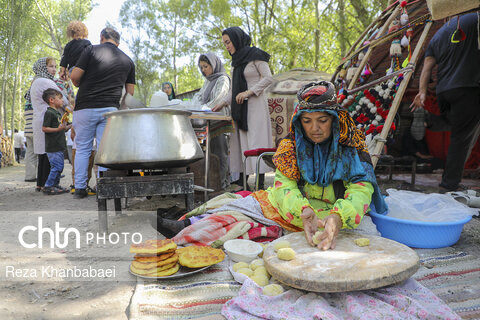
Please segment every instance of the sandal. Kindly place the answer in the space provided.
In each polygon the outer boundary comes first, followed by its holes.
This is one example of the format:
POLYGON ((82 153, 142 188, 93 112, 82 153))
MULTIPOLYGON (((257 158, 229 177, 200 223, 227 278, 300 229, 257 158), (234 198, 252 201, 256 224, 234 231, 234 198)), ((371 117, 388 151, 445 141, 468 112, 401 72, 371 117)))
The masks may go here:
POLYGON ((453 192, 447 193, 451 196, 457 201, 462 203, 470 207, 475 208, 480 208, 480 197, 478 197, 476 192, 473 190, 467 190, 471 192, 453 192))
POLYGON ((69 191, 64 190, 66 189, 55 187, 45 187, 43 191, 44 194, 49 195, 57 195, 62 194, 69 191))
POLYGON ((92 188, 87 185, 86 189, 89 196, 90 195, 96 195, 96 188, 94 188, 96 187, 92 188))
POLYGON ((43 191, 43 187, 36 186, 35 189, 36 193, 37 192, 43 191))
POLYGON ((64 192, 63 193, 71 192, 69 191, 71 190, 60 186, 55 186, 55 188, 60 190, 64 192))

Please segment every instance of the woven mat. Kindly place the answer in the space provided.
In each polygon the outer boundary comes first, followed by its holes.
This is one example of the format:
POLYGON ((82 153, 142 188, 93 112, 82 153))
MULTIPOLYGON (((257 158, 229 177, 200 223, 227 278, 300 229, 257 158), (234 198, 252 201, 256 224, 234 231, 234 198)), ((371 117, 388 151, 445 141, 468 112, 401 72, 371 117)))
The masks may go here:
POLYGON ((466 252, 456 250, 450 247, 439 249, 416 249, 415 251, 419 254, 422 265, 418 271, 413 277, 423 285, 428 288, 447 304, 454 311, 463 319, 480 319, 480 258, 471 255, 466 252))
MULTIPOLYGON (((135 320, 180 319, 224 319, 221 315, 222 305, 231 298, 237 295, 241 285, 234 280, 228 269, 228 256, 225 261, 209 268, 205 272, 182 278, 155 282, 138 278, 138 282, 130 304, 130 319, 135 320)), ((438 296, 463 319, 480 319, 480 259, 465 252, 449 247, 440 249, 416 249, 422 264, 414 278, 438 296)))
POLYGON ((182 278, 167 280, 160 280, 156 282, 139 278, 136 287, 135 292, 131 300, 129 313, 132 320, 181 319, 224 319, 221 315, 221 309, 224 303, 236 295, 240 289, 241 285, 235 281, 228 269, 228 263, 229 261, 228 256, 224 261, 211 267, 203 272, 182 278))

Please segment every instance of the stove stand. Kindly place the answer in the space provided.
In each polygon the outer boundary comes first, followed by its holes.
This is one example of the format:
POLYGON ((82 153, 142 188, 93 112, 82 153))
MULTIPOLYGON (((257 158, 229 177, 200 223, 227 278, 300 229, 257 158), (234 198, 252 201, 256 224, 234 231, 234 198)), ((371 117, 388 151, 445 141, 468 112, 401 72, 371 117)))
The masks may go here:
POLYGON ((139 176, 128 176, 122 171, 113 172, 113 171, 106 171, 104 176, 97 179, 97 196, 98 208, 99 232, 107 234, 108 230, 107 199, 114 199, 114 203, 116 215, 121 214, 121 198, 141 197, 159 195, 185 195, 186 210, 191 211, 194 207, 194 173, 168 174, 151 175, 139 176))

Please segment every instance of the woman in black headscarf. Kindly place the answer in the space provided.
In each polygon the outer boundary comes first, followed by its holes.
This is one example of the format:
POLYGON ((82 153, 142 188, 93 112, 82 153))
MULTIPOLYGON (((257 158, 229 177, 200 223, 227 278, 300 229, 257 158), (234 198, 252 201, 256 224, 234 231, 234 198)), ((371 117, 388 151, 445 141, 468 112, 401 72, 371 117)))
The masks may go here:
MULTIPOLYGON (((211 110, 218 111, 227 105, 231 105, 232 117, 235 122, 235 129, 230 140, 230 169, 232 173, 241 173, 237 184, 242 184, 243 174, 252 174, 255 170, 255 158, 247 159, 246 172, 243 172, 243 151, 259 148, 273 148, 270 118, 267 101, 264 91, 273 81, 268 62, 271 56, 264 51, 251 45, 251 37, 238 27, 231 27, 224 30, 222 34, 222 40, 225 47, 232 57, 232 89, 225 99, 211 110)), ((262 162, 260 169, 259 186, 263 189, 264 173, 271 170, 262 162)))

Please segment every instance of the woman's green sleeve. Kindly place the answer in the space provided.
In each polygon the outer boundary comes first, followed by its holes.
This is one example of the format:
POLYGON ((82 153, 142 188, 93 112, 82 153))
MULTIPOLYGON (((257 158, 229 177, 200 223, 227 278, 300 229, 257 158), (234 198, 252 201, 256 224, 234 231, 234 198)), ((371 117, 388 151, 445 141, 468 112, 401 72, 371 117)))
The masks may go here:
POLYGON ((353 229, 359 225, 364 215, 369 209, 369 208, 374 190, 372 184, 368 182, 358 182, 356 183, 345 183, 346 189, 344 199, 337 199, 334 204, 331 213, 337 212, 341 216, 343 224, 342 228, 353 229))
POLYGON ((273 206, 277 209, 279 213, 286 221, 295 226, 304 228, 303 227, 301 216, 303 209, 307 207, 313 208, 307 199, 302 194, 296 181, 286 177, 278 170, 276 170, 275 175, 274 186, 269 189, 269 200, 273 206))

